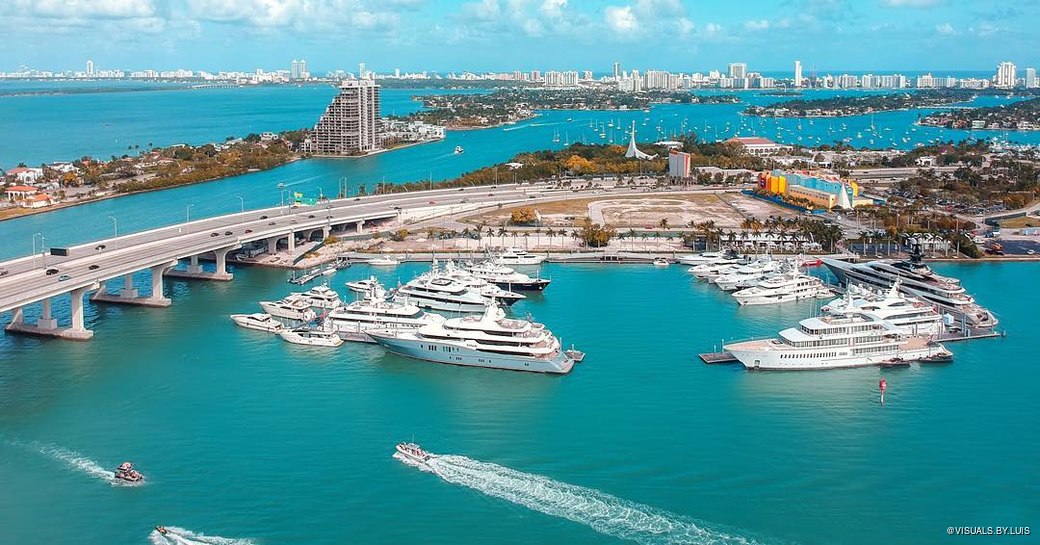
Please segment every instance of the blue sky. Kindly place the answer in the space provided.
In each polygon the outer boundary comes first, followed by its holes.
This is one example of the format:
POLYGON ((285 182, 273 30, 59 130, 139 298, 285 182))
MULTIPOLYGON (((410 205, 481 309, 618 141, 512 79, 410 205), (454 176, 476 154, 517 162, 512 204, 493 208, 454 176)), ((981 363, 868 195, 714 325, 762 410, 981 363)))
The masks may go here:
POLYGON ((807 70, 989 70, 1005 59, 1024 67, 1038 65, 1040 0, 729 0, 482 0, 460 1, 434 0, 0 0, 0 71, 24 65, 41 69, 80 68, 91 57, 99 68, 286 69, 293 58, 306 58, 313 74, 333 69, 355 70, 360 60, 376 71, 409 70, 454 70, 571 69, 607 72, 616 59, 626 68, 703 71, 745 61, 751 70, 789 70, 794 59, 801 59, 807 70))

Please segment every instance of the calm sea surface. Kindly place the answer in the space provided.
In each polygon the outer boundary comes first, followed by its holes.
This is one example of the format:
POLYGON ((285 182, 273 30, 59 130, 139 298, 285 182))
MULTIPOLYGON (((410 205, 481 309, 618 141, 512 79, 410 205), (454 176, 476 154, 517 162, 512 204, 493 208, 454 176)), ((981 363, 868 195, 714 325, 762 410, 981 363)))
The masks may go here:
MULTIPOLYGON (((812 313, 811 305, 740 310, 726 294, 691 280, 682 267, 546 265, 553 286, 513 308, 518 315, 529 314, 589 354, 570 376, 550 377, 426 364, 391 356, 374 346, 348 344, 337 350, 308 349, 232 326, 228 313, 257 311, 256 301, 288 294, 284 272, 239 268, 233 283, 169 282, 170 309, 87 306, 87 322, 97 335, 86 344, 0 335, 0 543, 147 543, 151 526, 161 524, 267 544, 412 543, 691 543, 916 544, 986 539, 946 537, 948 526, 1040 526, 1040 478, 1034 327, 1040 264, 938 265, 999 315, 1008 337, 950 345, 957 362, 948 367, 774 374, 701 364, 696 355, 727 339, 770 334, 812 313), (422 472, 390 458, 394 442, 413 437, 435 453, 452 455, 434 472, 422 472), (130 458, 150 477, 142 488, 112 487, 104 471, 130 458), (884 408, 876 401, 879 377, 890 385, 884 408)), ((515 126, 449 134, 447 140, 358 160, 307 160, 269 171, 195 186, 130 196, 0 223, 0 259, 27 254, 37 231, 54 247, 109 235, 113 214, 124 232, 181 221, 189 203, 194 218, 237 211, 239 194, 251 208, 277 203, 279 181, 309 193, 335 193, 344 177, 351 187, 386 180, 442 179, 508 158, 518 151, 561 146, 576 139, 602 141, 590 123, 632 123, 656 139, 689 127, 711 137, 755 132, 788 142, 829 136, 829 122, 743 122, 740 105, 654 107, 652 112, 552 112, 515 126)), ((321 87, 148 91, 0 97, 0 165, 121 152, 130 144, 221 141, 225 136, 311 125, 335 90, 321 87)), ((968 133, 909 128, 917 112, 875 115, 874 126, 900 140, 960 139, 968 133)), ((338 273, 331 285, 375 274, 390 284, 409 279, 424 267, 411 265, 384 272, 358 266, 338 273)), ((384 91, 384 108, 402 113, 416 109, 408 91, 384 91)), ((872 123, 866 117, 843 120, 851 137, 872 123)), ((60 301, 54 312, 67 320, 68 302, 60 301)), ((740 95, 761 104, 778 98, 740 95)))

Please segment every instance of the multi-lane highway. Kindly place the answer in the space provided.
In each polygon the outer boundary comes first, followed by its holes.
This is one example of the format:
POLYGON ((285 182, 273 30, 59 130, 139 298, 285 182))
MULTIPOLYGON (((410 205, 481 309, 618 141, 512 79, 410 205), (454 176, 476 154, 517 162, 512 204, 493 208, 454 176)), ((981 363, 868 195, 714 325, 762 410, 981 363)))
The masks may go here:
POLYGON ((503 184, 498 186, 481 186, 350 198, 325 201, 313 206, 281 207, 257 210, 199 220, 87 243, 66 248, 65 255, 52 255, 48 252, 0 263, 0 313, 79 289, 98 289, 102 282, 151 267, 167 267, 176 260, 212 251, 222 252, 236 248, 244 243, 262 240, 272 242, 325 229, 357 229, 366 222, 403 217, 429 217, 441 209, 447 214, 462 205, 475 207, 490 206, 527 199, 532 192, 544 192, 548 186, 503 184))

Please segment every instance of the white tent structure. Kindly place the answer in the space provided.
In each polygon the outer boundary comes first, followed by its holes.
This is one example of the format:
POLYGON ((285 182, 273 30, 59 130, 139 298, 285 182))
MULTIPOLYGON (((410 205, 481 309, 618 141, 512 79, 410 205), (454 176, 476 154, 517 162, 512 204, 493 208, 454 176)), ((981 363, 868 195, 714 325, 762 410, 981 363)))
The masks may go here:
POLYGON ((642 160, 648 160, 656 158, 657 154, 651 155, 647 154, 639 150, 636 145, 636 138, 635 121, 632 121, 632 125, 630 133, 630 140, 628 148, 625 155, 626 158, 634 158, 642 160))

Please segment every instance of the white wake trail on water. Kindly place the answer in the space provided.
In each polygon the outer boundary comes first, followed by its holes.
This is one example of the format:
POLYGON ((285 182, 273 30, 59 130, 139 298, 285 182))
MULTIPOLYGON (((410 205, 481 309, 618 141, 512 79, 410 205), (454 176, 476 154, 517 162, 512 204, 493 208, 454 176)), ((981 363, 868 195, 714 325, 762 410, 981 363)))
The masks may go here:
POLYGON ((219 536, 208 536, 204 534, 173 526, 165 526, 167 534, 161 534, 157 530, 153 530, 149 535, 149 541, 154 545, 254 545, 254 540, 243 538, 227 538, 219 536))
POLYGON ((593 489, 562 483, 540 475, 521 472, 502 466, 455 455, 434 456, 425 464, 418 464, 394 455, 398 459, 426 471, 431 471, 449 483, 462 485, 491 496, 506 500, 542 513, 567 519, 590 527, 600 533, 649 545, 680 544, 703 545, 762 545, 757 540, 712 527, 708 524, 652 507, 621 499, 593 489))
POLYGON ((113 470, 104 468, 101 464, 78 452, 51 444, 41 443, 35 441, 31 442, 9 441, 13 444, 63 463, 72 469, 78 472, 108 483, 114 486, 140 486, 144 482, 132 483, 115 478, 113 470))

